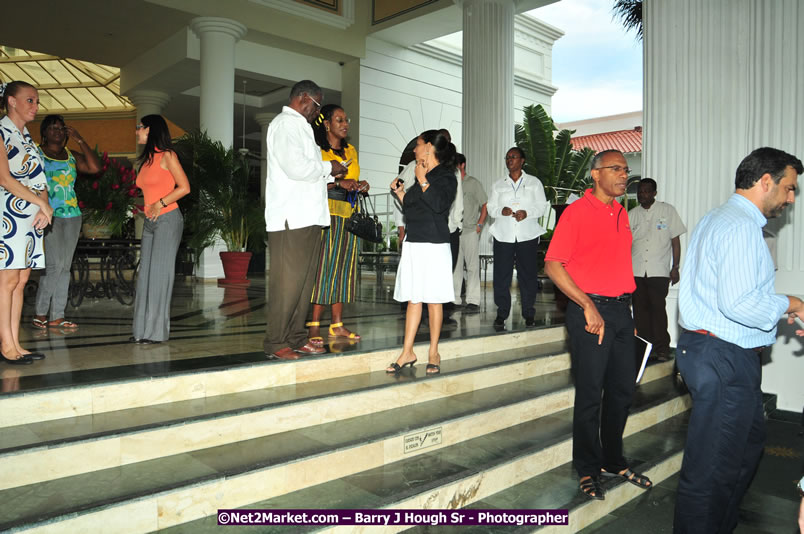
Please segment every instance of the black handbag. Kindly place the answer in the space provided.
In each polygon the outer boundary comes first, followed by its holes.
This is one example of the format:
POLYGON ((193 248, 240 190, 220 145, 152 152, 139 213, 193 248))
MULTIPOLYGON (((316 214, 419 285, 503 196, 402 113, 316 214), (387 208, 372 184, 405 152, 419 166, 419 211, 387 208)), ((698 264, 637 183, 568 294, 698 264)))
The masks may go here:
POLYGON ((362 195, 358 195, 358 200, 357 209, 346 222, 346 229, 360 238, 375 243, 381 243, 383 240, 382 225, 379 221, 369 197, 362 195), (371 212, 366 208, 371 206, 371 212))

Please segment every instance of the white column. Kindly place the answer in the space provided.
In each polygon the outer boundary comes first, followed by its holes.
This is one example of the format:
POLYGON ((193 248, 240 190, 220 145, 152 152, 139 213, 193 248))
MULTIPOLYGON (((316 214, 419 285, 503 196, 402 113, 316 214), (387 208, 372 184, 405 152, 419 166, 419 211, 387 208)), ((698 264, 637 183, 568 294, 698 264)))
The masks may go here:
MULTIPOLYGON (((200 39, 200 129, 209 135, 211 139, 222 142, 225 147, 231 147, 233 142, 234 94, 235 44, 247 31, 246 27, 233 20, 215 17, 198 17, 191 20, 190 27, 200 39)), ((226 250, 224 243, 220 241, 202 252, 196 274, 199 278, 210 279, 222 278, 224 274, 218 252, 226 250)))
POLYGON ((277 113, 267 112, 262 112, 255 114, 254 119, 261 127, 261 158, 260 163, 261 169, 260 176, 261 198, 265 200, 265 182, 267 175, 267 130, 270 123, 277 115, 277 113))
MULTIPOLYGON (((514 145, 513 87, 514 83, 514 27, 515 3, 508 0, 463 0, 463 72, 462 145, 472 175, 480 180, 486 191, 490 190, 491 184, 505 176, 504 157, 507 150, 514 145)), ((491 246, 489 241, 481 239, 479 254, 491 254, 491 246)))
POLYGON ((234 90, 235 53, 235 44, 246 33, 247 28, 238 22, 229 19, 214 17, 197 17, 192 20, 190 26, 200 40, 200 129, 206 131, 211 138, 222 142, 225 147, 232 147, 233 137, 234 90))
MULTIPOLYGON (((277 113, 266 112, 256 113, 254 117, 256 121, 261 127, 261 132, 260 181, 260 194, 263 204, 265 200, 265 184, 267 177, 267 130, 270 123, 277 115, 277 113)), ((269 264, 269 256, 268 247, 266 247, 265 262, 265 271, 267 276, 269 264)))
POLYGON ((164 108, 170 101, 170 96, 166 93, 154 90, 135 90, 126 95, 132 103, 136 106, 137 122, 144 116, 154 114, 161 115, 164 108))
MULTIPOLYGON (((804 101, 800 80, 804 67, 804 50, 795 37, 804 23, 804 8, 798 0, 678 0, 671 2, 647 0, 643 3, 644 37, 644 110, 643 175, 657 179, 660 199, 675 205, 690 234, 704 213, 723 203, 734 190, 735 170, 742 159, 757 147, 771 146, 804 158, 804 123, 800 119, 804 101)), ((781 217, 770 220, 766 228, 777 234, 778 265, 776 290, 788 294, 804 294, 801 282, 804 266, 804 201, 800 198, 781 217)), ((792 331, 783 320, 778 326, 780 335, 768 364, 763 366, 763 391, 779 394, 779 408, 800 412, 804 399, 799 362, 794 354, 801 344, 791 341, 792 331)), ((673 287, 668 298, 668 317, 674 344, 677 334, 677 290, 673 287)), ((683 280, 688 235, 682 236, 681 275, 683 280)))

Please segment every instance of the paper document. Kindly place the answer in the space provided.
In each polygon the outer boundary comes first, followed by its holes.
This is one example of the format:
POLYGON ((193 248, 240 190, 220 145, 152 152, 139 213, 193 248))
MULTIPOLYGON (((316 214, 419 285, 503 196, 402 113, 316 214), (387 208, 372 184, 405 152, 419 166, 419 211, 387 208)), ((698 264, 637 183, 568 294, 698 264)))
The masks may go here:
POLYGON ((636 380, 637 385, 643 376, 650 353, 652 349, 652 343, 651 343, 640 337, 635 335, 635 356, 638 369, 636 380))

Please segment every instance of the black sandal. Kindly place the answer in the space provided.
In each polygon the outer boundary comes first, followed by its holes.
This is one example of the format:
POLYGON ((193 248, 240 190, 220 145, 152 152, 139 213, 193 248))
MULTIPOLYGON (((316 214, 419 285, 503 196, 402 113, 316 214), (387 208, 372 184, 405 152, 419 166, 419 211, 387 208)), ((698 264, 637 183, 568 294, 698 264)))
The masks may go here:
POLYGON ((581 491, 589 498, 597 500, 605 500, 605 495, 598 478, 587 476, 585 480, 582 478, 579 486, 581 491))
POLYGON ((417 361, 415 358, 414 360, 405 363, 400 366, 399 364, 395 362, 390 364, 386 369, 386 374, 397 374, 401 372, 405 368, 403 367, 410 366, 412 369, 417 361))
POLYGON ((427 375, 431 375, 440 374, 440 366, 435 364, 428 363, 426 366, 426 373, 427 375))
POLYGON ((601 469, 601 476, 609 478, 623 478, 630 483, 642 489, 647 490, 653 487, 652 481, 647 476, 633 471, 629 468, 628 468, 622 473, 617 473, 611 472, 601 469))

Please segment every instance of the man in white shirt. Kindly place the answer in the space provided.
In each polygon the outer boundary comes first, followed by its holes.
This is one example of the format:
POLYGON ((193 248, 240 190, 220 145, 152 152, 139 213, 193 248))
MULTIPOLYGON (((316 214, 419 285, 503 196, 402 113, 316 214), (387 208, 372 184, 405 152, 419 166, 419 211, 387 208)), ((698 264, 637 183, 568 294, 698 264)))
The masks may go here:
POLYGON ((460 242, 457 265, 453 274, 453 281, 455 296, 454 305, 461 305, 461 288, 464 278, 464 263, 466 267, 466 312, 479 312, 480 294, 480 275, 479 270, 480 264, 478 251, 480 234, 487 215, 487 196, 479 180, 466 174, 466 157, 462 154, 457 154, 458 169, 462 179, 464 217, 463 222, 463 228, 460 234, 460 242))
POLYGON ((511 304, 510 286, 512 281, 514 264, 516 264, 521 300, 522 315, 528 327, 535 326, 535 298, 538 288, 538 249, 539 237, 547 231, 539 224, 539 219, 545 215, 550 206, 546 198, 543 185, 539 179, 522 171, 525 155, 519 147, 513 147, 506 154, 505 161, 509 176, 493 185, 487 207, 489 216, 494 217, 490 230, 493 237, 493 277, 494 299, 498 311, 493 325, 502 327, 510 312, 511 304))
POLYGON ((298 359, 300 354, 312 354, 325 352, 323 348, 313 346, 307 338, 305 322, 310 305, 321 246, 321 229, 330 224, 326 183, 346 174, 347 168, 337 161, 323 161, 310 124, 321 110, 322 90, 313 81, 305 80, 295 84, 291 90, 289 103, 271 123, 267 131, 267 163, 265 216, 270 258, 266 335, 263 348, 267 355, 289 360, 298 359))
POLYGON ((665 299, 668 293, 670 283, 675 284, 679 281, 680 242, 679 236, 685 233, 686 229, 674 207, 667 203, 655 201, 657 190, 657 183, 652 178, 645 178, 639 181, 637 197, 640 205, 630 210, 628 214, 633 238, 632 247, 632 262, 636 285, 632 300, 635 324, 639 336, 653 344, 652 356, 659 361, 667 361, 670 357, 670 337, 668 331, 665 299), (672 268, 670 261, 672 252, 672 268))

